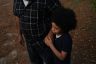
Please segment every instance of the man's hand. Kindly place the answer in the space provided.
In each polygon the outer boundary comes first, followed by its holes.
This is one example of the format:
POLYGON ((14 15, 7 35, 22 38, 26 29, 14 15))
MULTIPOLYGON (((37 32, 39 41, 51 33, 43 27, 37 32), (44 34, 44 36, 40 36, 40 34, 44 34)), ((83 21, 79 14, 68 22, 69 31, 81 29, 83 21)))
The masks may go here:
POLYGON ((19 33, 15 41, 19 43, 20 45, 25 46, 24 42, 25 44, 25 42, 21 34, 19 33))
POLYGON ((20 44, 25 47, 25 39, 23 34, 21 34, 19 38, 20 40, 20 44))

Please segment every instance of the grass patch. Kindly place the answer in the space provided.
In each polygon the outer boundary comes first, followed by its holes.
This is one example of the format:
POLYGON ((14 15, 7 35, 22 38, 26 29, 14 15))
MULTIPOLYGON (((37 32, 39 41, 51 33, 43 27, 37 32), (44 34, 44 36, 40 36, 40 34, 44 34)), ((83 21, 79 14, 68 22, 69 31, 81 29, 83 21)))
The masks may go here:
POLYGON ((79 4, 81 1, 82 0, 72 0, 76 3, 79 4))
POLYGON ((96 12, 96 0, 91 0, 92 9, 96 12))

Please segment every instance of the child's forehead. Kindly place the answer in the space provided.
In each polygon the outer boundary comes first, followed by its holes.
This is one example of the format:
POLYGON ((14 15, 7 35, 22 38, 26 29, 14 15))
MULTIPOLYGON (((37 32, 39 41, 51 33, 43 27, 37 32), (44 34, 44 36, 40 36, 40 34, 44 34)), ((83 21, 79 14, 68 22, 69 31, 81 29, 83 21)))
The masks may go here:
POLYGON ((53 27, 59 28, 59 27, 54 21, 52 24, 53 27))

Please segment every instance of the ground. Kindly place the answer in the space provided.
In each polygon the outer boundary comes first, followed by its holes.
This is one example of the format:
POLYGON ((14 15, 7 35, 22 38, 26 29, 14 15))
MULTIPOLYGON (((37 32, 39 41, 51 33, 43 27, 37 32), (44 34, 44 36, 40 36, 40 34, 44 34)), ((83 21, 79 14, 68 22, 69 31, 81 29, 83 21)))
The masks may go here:
MULTIPOLYGON (((72 57, 72 63, 75 64, 96 64, 96 46, 95 48, 96 44, 96 26, 95 28, 96 22, 96 12, 94 11, 93 10, 91 6, 90 0, 60 0, 62 5, 65 7, 73 9, 75 11, 77 20, 78 20, 77 24, 77 28, 74 30, 70 32, 72 36, 73 40, 73 44, 72 57)), ((18 21, 19 21, 17 17, 14 16, 12 12, 13 12, 12 9, 12 1, 14 0, 2 0, 0 3, 0 64, 30 64, 30 62, 26 48, 26 46, 22 46, 20 43, 19 34, 19 26, 18 21)))

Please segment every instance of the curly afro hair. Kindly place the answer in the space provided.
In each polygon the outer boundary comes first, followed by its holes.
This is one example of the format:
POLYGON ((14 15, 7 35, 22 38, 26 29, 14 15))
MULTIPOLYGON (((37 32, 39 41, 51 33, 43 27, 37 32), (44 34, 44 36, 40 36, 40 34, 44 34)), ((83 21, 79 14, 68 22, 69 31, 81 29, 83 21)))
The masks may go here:
POLYGON ((65 7, 62 13, 62 16, 58 16, 54 15, 53 18, 54 21, 53 22, 62 29, 63 32, 69 32, 71 30, 75 29, 76 27, 77 22, 75 13, 72 9, 66 8, 65 7))

